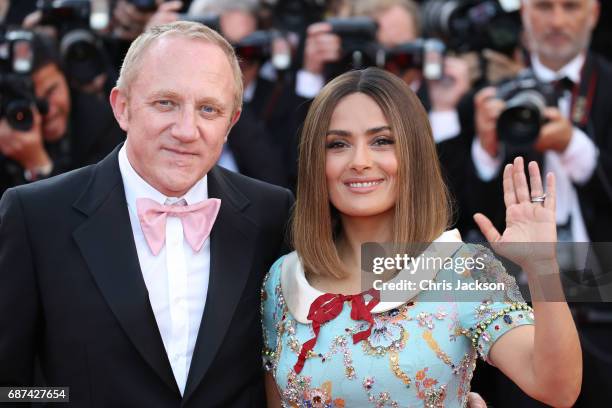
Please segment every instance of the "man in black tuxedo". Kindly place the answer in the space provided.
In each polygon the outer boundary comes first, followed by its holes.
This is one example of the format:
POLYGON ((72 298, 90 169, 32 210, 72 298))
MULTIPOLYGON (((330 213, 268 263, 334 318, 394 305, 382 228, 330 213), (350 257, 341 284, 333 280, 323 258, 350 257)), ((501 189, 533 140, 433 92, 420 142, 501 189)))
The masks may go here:
POLYGON ((0 202, 0 386, 41 385, 33 380, 36 361, 47 386, 69 386, 72 407, 263 407, 263 378, 261 370, 260 283, 271 264, 283 250, 284 230, 294 198, 289 191, 238 175, 215 166, 229 131, 240 116, 242 97, 240 71, 233 49, 219 34, 197 23, 180 22, 153 28, 135 40, 124 60, 117 86, 110 95, 116 120, 127 133, 127 141, 99 163, 54 178, 8 190, 0 202))

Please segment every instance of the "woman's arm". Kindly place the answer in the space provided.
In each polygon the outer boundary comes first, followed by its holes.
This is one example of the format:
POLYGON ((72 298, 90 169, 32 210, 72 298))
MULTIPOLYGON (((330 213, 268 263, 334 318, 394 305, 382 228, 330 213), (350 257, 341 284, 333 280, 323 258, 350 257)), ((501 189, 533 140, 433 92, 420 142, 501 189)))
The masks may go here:
POLYGON ((277 386, 273 376, 270 372, 265 372, 265 386, 267 405, 268 408, 281 408, 281 401, 277 386))
POLYGON ((533 306, 536 325, 525 325, 511 330, 498 339, 490 349, 489 360, 531 397, 554 407, 569 407, 573 405, 580 392, 582 377, 582 359, 580 343, 574 322, 566 302, 533 301, 533 306))
POLYGON ((533 306, 536 325, 518 327, 509 331, 497 340, 490 350, 489 359, 527 394, 547 404, 555 406, 572 406, 579 394, 582 380, 582 362, 581 349, 577 331, 567 304, 564 300, 556 256, 555 178, 553 174, 547 174, 547 191, 545 196, 538 166, 535 162, 529 164, 531 191, 527 183, 522 157, 518 157, 504 169, 503 179, 506 210, 506 228, 502 235, 497 231, 488 218, 481 214, 476 214, 474 218, 481 230, 496 252, 518 264, 527 273, 533 306), (535 197, 545 197, 542 202, 535 197))

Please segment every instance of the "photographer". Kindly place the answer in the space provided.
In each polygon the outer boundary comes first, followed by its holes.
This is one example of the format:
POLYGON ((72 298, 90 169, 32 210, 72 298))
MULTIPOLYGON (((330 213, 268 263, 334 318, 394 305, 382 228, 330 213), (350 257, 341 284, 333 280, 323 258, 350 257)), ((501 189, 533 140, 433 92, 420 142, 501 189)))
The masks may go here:
MULTIPOLYGON (((588 51, 588 44, 599 13, 599 3, 595 0, 576 0, 568 3, 552 0, 529 0, 523 2, 522 17, 531 57, 531 69, 536 78, 555 87, 559 97, 557 106, 547 106, 543 112, 545 121, 531 146, 518 146, 545 164, 545 169, 556 172, 560 193, 557 220, 559 225, 563 226, 573 241, 609 241, 611 237, 612 217, 608 210, 612 204, 609 176, 612 172, 610 153, 612 138, 608 105, 604 99, 609 91, 612 68, 608 62, 588 51)), ((472 143, 472 157, 479 179, 494 184, 503 163, 511 159, 505 150, 516 150, 512 142, 503 143, 498 139, 499 117, 506 107, 506 102, 496 97, 498 90, 489 86, 479 92, 475 99, 477 137, 472 143)))
MULTIPOLYGON (((18 124, 10 123, 8 112, 0 120, 0 194, 9 187, 47 177, 59 173, 68 169, 67 145, 63 138, 66 132, 70 101, 68 86, 59 66, 55 53, 47 46, 39 36, 33 36, 30 44, 32 53, 31 72, 9 77, 10 71, 3 69, 3 92, 9 97, 3 102, 7 105, 2 111, 7 111, 10 103, 10 94, 29 103, 28 111, 11 115, 17 118, 24 118, 31 115, 31 119, 18 124), (39 113, 39 109, 43 110, 44 114, 39 113)), ((7 61, 5 66, 18 65, 11 61, 7 61)))
POLYGON ((106 102, 93 95, 69 90, 67 79, 62 71, 57 51, 52 40, 37 33, 32 40, 32 48, 33 62, 30 76, 33 87, 31 110, 33 119, 31 128, 26 131, 12 128, 4 116, 0 121, 0 194, 10 187, 59 174, 70 169, 93 163, 108 153, 118 143, 123 140, 124 134, 113 121, 112 113, 106 102))
MULTIPOLYGON (((415 90, 430 113, 435 139, 441 141, 455 136, 460 132, 459 120, 454 111, 460 99, 470 89, 468 67, 461 59, 446 57, 443 64, 444 70, 441 80, 428 80, 423 77, 422 67, 396 68, 386 68, 399 76, 415 90)), ((352 12, 354 16, 369 16, 377 23, 376 41, 380 46, 388 49, 415 41, 420 35, 421 25, 418 5, 410 0, 359 0, 354 2, 352 12)), ((306 98, 314 97, 326 81, 325 72, 326 65, 338 62, 343 57, 342 38, 333 32, 332 26, 327 22, 319 22, 308 27, 305 46, 303 69, 297 72, 296 87, 297 94, 306 98)))
MULTIPOLYGON (((599 16, 599 4, 597 0, 523 0, 521 14, 530 57, 531 72, 538 82, 529 90, 525 85, 530 79, 518 78, 509 84, 541 95, 544 100, 551 92, 545 90, 553 88, 557 100, 529 114, 517 115, 514 121, 510 120, 514 101, 502 92, 508 86, 484 88, 475 97, 475 116, 477 136, 472 143, 472 157, 475 174, 474 183, 470 183, 471 210, 497 214, 493 222, 503 226, 503 203, 492 198, 501 187, 500 169, 522 151, 542 164, 546 172, 554 171, 557 182, 557 207, 558 241, 577 242, 612 242, 612 106, 607 99, 612 89, 612 65, 588 50, 591 35, 599 16), (535 122, 538 126, 532 140, 522 138, 524 130, 532 128, 533 123, 523 119, 540 116, 544 120, 535 122)), ((610 310, 602 304, 575 304, 574 309, 583 343, 585 371, 582 394, 576 406, 595 406, 603 394, 610 396, 611 380, 600 374, 610 371, 609 360, 610 310)), ((610 273, 610 254, 596 253, 601 273, 610 273)))

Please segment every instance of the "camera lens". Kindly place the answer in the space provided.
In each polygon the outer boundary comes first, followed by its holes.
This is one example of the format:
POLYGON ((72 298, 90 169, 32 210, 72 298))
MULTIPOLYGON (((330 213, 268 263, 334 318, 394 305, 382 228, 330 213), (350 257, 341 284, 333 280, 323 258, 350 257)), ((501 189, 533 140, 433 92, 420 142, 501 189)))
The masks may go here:
POLYGON ((517 94, 507 102, 506 108, 500 115, 497 122, 497 131, 499 139, 514 145, 531 145, 536 139, 539 133, 543 120, 543 113, 546 106, 546 101, 543 95, 538 92, 531 90, 525 90, 517 94))
POLYGON ((33 115, 30 103, 24 100, 15 100, 8 103, 6 110, 6 117, 9 124, 13 129, 21 131, 27 131, 31 129, 33 124, 33 115))
POLYGON ((65 35, 60 45, 61 54, 64 61, 67 76, 75 83, 81 85, 87 84, 97 76, 103 72, 104 61, 99 47, 93 34, 86 30, 73 30, 65 35))

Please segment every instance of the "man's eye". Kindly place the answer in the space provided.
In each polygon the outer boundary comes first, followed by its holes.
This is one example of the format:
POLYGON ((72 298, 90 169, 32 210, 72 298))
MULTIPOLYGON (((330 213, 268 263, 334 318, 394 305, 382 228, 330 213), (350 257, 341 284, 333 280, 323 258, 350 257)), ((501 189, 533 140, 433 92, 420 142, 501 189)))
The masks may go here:
POLYGON ((218 111, 215 107, 211 106, 202 106, 201 111, 204 113, 209 114, 213 114, 217 112, 218 111))
POLYGON ((158 100, 160 101, 156 101, 156 103, 159 107, 164 108, 170 108, 174 106, 174 104, 172 101, 168 100, 158 100))

